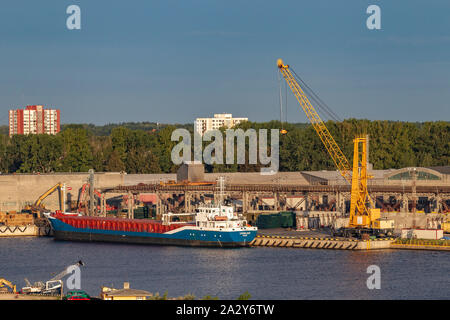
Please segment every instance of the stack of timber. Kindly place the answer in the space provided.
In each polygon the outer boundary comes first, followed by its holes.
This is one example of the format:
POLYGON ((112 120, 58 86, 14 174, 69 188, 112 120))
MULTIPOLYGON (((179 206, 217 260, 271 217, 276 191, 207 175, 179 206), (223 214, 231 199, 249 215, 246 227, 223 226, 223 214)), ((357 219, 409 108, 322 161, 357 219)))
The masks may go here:
POLYGON ((14 211, 6 213, 4 212, 0 212, 0 224, 6 225, 9 226, 24 226, 28 225, 33 224, 34 220, 34 218, 32 214, 26 213, 18 213, 14 211))
POLYGON ((49 224, 44 223, 36 224, 36 220, 31 213, 19 213, 12 211, 7 213, 5 212, 0 212, 0 237, 32 236, 46 236, 50 234, 51 228, 49 224))

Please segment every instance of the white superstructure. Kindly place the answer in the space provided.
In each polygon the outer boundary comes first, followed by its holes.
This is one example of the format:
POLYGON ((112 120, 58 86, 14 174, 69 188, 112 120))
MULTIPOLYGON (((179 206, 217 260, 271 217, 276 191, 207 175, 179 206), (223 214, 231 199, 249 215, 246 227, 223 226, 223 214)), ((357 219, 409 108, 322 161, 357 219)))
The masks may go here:
POLYGON ((203 137, 204 133, 210 130, 216 130, 222 127, 231 128, 240 123, 244 121, 248 121, 248 118, 232 118, 232 114, 228 114, 224 113, 225 114, 214 114, 214 118, 197 118, 195 122, 195 131, 203 137))
POLYGON ((163 224, 185 224, 185 222, 172 221, 174 217, 183 216, 193 216, 193 220, 192 222, 197 227, 201 229, 216 230, 230 230, 237 231, 238 229, 247 230, 257 230, 257 228, 249 226, 243 216, 236 213, 231 206, 220 205, 215 205, 203 206, 196 209, 194 213, 187 213, 177 214, 171 213, 163 214, 163 224))

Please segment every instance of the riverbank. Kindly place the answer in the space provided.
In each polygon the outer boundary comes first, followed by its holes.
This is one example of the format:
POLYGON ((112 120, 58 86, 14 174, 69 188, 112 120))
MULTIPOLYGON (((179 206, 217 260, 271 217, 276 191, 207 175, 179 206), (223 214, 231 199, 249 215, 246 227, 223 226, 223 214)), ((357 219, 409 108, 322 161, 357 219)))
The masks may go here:
POLYGON ((19 294, 13 293, 0 293, 0 300, 61 300, 61 296, 40 295, 19 294))

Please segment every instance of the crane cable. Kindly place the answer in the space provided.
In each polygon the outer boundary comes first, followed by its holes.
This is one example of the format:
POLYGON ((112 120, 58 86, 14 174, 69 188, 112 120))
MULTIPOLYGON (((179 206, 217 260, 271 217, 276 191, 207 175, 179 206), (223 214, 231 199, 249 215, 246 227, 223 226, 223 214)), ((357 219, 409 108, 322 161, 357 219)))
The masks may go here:
POLYGON ((283 129, 282 120, 282 89, 282 85, 280 73, 278 73, 279 90, 279 97, 280 111, 280 115, 281 129, 283 129))
POLYGON ((286 124, 288 122, 287 118, 288 104, 288 86, 286 82, 284 82, 285 90, 285 120, 286 124))
POLYGON ((328 115, 329 118, 337 122, 342 122, 342 119, 323 101, 306 83, 294 70, 290 67, 294 75, 301 84, 301 86, 305 93, 307 95, 309 99, 314 101, 316 106, 318 107, 319 111, 321 111, 322 115, 328 115))
POLYGON ((281 78, 281 73, 278 73, 279 87, 279 93, 280 113, 280 124, 281 122, 280 128, 281 126, 280 133, 284 135, 288 131, 284 129, 283 116, 283 106, 282 87, 282 82, 284 82, 285 90, 285 121, 287 124, 287 111, 288 91, 288 87, 287 85, 283 80, 282 76, 281 78))

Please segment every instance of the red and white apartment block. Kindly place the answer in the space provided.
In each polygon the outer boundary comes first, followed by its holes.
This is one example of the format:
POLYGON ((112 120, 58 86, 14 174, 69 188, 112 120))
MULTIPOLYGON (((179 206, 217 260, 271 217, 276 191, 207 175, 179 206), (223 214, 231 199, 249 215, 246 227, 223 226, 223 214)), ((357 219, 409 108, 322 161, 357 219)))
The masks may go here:
POLYGON ((55 134, 60 132, 60 109, 46 109, 41 105, 31 105, 33 106, 28 106, 24 109, 9 110, 9 136, 16 134, 55 134))

